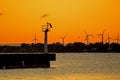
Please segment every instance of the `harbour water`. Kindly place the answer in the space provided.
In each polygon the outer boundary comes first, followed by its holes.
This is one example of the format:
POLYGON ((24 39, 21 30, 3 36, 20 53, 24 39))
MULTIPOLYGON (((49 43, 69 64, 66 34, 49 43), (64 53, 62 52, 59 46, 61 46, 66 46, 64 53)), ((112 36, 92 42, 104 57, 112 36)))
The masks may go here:
POLYGON ((57 53, 56 56, 56 61, 51 62, 51 68, 38 68, 20 69, 10 69, 0 70, 0 80, 120 80, 120 53, 57 53))

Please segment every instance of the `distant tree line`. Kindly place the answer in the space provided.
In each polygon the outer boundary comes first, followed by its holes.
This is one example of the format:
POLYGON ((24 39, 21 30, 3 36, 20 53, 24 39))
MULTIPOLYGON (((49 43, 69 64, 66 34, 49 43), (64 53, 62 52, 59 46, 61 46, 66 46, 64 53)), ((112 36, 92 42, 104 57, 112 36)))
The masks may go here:
MULTIPOLYGON (((120 50, 120 44, 114 43, 108 44, 110 43, 105 43, 105 44, 97 42, 95 43, 91 43, 88 45, 85 44, 81 42, 67 43, 69 44, 64 45, 58 42, 55 43, 49 44, 48 45, 48 51, 51 52, 61 53, 62 52, 118 52, 119 54, 120 50)), ((30 44, 22 43, 21 46, 0 46, 0 53, 8 53, 23 52, 43 52, 44 48, 44 44, 42 43, 32 44, 34 43, 30 44)))

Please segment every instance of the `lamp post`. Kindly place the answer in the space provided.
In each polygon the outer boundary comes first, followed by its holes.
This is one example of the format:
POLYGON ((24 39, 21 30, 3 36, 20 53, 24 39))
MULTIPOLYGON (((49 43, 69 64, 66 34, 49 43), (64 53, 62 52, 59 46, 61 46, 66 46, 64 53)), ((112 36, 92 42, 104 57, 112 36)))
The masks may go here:
POLYGON ((51 29, 52 27, 51 23, 48 23, 47 21, 47 25, 42 25, 42 30, 44 33, 44 53, 47 54, 48 52, 48 47, 47 43, 48 39, 48 33, 51 29))

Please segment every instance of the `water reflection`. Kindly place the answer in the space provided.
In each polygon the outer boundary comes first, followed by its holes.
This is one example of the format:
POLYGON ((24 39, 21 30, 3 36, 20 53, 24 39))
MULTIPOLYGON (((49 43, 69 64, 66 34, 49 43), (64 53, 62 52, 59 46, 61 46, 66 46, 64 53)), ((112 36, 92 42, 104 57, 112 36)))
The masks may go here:
POLYGON ((120 80, 120 54, 94 54, 96 53, 90 54, 76 54, 72 53, 70 54, 57 54, 57 61, 51 63, 52 67, 50 68, 44 68, 26 69, 10 69, 0 70, 0 80, 120 80))

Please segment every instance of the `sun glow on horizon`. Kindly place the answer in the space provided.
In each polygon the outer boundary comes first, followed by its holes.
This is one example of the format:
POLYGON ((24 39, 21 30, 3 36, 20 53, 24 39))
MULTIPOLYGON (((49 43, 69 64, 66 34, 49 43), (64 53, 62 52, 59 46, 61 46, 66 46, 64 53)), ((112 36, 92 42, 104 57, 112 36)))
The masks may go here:
POLYGON ((42 31, 42 25, 46 25, 46 22, 51 22, 53 26, 53 28, 49 33, 49 43, 57 42, 61 42, 63 41, 59 38, 62 36, 67 36, 65 39, 65 43, 74 42, 84 42, 85 36, 84 30, 89 34, 94 34, 94 37, 90 37, 90 42, 100 42, 101 39, 95 34, 100 34, 105 28, 105 41, 106 41, 109 32, 111 38, 115 39, 118 33, 119 34, 120 26, 120 8, 120 1, 118 0, 98 0, 100 1, 94 0, 68 0, 19 0, 1 0, 0 3, 0 13, 3 13, 3 15, 0 15, 0 41, 1 44, 8 43, 32 43, 33 37, 34 39, 34 35, 36 32, 38 40, 43 43, 43 37, 44 33, 42 31), (48 14, 44 18, 40 18, 45 14, 48 14))

